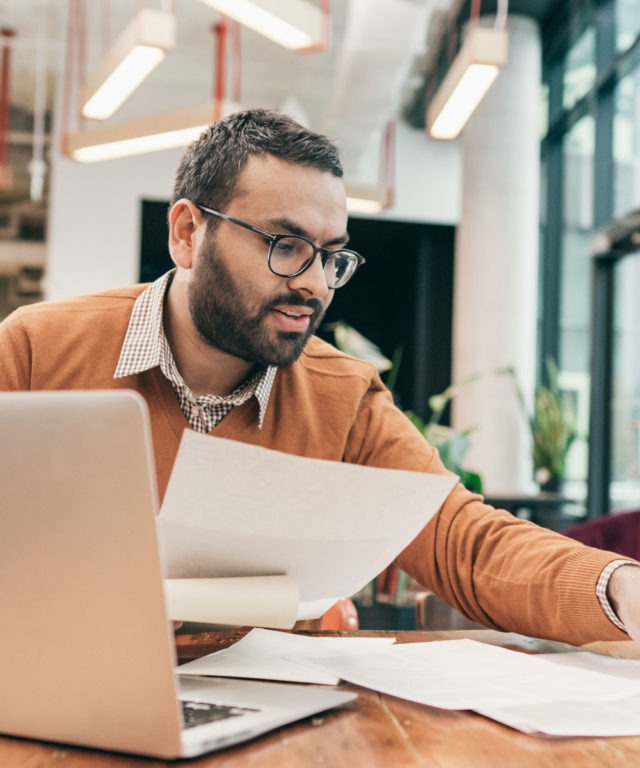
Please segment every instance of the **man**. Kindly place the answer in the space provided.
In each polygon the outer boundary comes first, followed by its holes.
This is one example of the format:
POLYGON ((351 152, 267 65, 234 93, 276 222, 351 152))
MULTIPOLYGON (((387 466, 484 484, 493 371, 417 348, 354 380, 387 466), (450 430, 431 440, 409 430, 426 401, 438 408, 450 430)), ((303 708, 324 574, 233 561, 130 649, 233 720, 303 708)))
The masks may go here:
MULTIPOLYGON (((122 388, 137 389, 149 403, 160 495, 164 493, 182 432, 187 428, 305 456, 435 473, 446 472, 436 452, 399 411, 372 366, 344 355, 313 335, 336 290, 350 278, 364 259, 348 249, 346 201, 338 152, 332 142, 273 112, 257 110, 234 114, 210 128, 188 149, 179 167, 169 217, 169 248, 176 269, 149 286, 136 286, 72 300, 33 305, 20 309, 0 325, 0 390, 122 388)), ((403 569, 471 618, 490 626, 579 644, 598 639, 640 638, 640 569, 613 555, 585 547, 492 508, 458 485, 435 517, 396 560, 403 569)))

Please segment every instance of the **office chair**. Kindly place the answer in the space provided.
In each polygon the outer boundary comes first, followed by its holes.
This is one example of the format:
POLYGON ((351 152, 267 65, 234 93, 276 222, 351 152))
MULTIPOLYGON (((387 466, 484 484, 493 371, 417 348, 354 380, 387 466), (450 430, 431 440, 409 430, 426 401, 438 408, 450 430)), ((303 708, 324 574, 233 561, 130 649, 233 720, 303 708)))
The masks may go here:
POLYGON ((322 617, 320 621, 320 630, 357 630, 359 627, 359 621, 356 607, 352 600, 348 598, 342 598, 337 601, 322 617))
POLYGON ((612 551, 624 556, 640 559, 640 509, 614 512, 600 518, 577 524, 561 531, 565 535, 584 544, 601 549, 612 551))

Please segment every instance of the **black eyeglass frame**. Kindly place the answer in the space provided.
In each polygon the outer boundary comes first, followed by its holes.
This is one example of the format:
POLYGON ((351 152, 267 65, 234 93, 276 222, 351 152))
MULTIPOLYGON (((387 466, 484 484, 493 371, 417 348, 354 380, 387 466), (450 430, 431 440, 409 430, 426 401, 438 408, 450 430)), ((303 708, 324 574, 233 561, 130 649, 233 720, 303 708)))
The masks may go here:
POLYGON ((334 250, 315 245, 310 239, 304 236, 291 233, 271 233, 234 217, 227 215, 195 202, 196 207, 202 211, 244 228, 265 237, 269 242, 269 247, 267 260, 270 271, 278 277, 288 278, 297 277, 309 269, 314 262, 318 254, 320 254, 323 268, 330 257, 341 252, 357 258, 356 265, 345 281, 335 286, 328 287, 336 289, 345 285, 366 261, 362 255, 349 249, 339 248, 334 250), (305 241, 313 248, 313 256, 303 264, 301 268, 292 273, 282 273, 275 270, 272 265, 272 259, 273 249, 279 240, 292 237, 305 241))

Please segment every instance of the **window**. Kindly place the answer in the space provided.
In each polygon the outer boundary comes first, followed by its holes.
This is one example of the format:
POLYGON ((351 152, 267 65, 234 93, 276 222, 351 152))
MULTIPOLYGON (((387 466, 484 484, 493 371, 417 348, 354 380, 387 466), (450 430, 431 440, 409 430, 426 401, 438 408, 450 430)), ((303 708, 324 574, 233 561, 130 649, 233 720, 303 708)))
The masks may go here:
POLYGON ((549 129, 543 139, 542 165, 545 188, 542 198, 541 226, 544 234, 543 267, 540 361, 549 355, 556 357, 564 387, 572 392, 584 423, 585 399, 592 390, 600 402, 593 402, 596 417, 591 426, 598 437, 591 446, 592 461, 589 472, 584 446, 573 450, 569 463, 570 478, 589 486, 589 515, 594 516, 627 506, 630 499, 637 501, 640 485, 640 301, 640 252, 624 259, 611 270, 606 291, 600 278, 596 286, 598 314, 593 308, 593 260, 590 247, 595 231, 640 206, 640 0, 571 0, 569 4, 558 3, 556 14, 545 27, 543 37, 544 69, 550 107, 549 129), (606 349, 605 364, 595 365, 591 339, 599 338, 599 349, 606 349), (613 295, 612 307, 602 314, 602 303, 613 295), (603 343, 603 323, 609 338, 603 343))
POLYGON ((571 47, 566 57, 565 68, 563 79, 563 95, 562 101, 564 109, 570 109, 587 93, 591 90, 595 82, 596 71, 595 60, 595 32, 593 27, 588 27, 571 47))
POLYGON ((612 443, 610 496, 612 509, 637 508, 640 494, 640 305, 638 298, 640 283, 640 253, 627 256, 617 265, 615 278, 613 360, 612 443))
MULTIPOLYGON (((561 257, 560 333, 559 345, 560 381, 588 381, 590 336, 590 308, 588 299, 590 292, 590 279, 589 240, 593 225, 593 173, 594 151, 594 118, 588 115, 580 120, 566 135, 563 142, 564 183, 563 187, 564 211, 561 257)), ((584 437, 586 431, 583 423, 581 431, 583 437, 573 444, 567 462, 568 480, 580 483, 574 490, 575 495, 583 496, 587 473, 587 456, 584 437)), ((581 405, 582 413, 585 406, 583 393, 581 405)))
POLYGON ((631 74, 623 78, 616 87, 613 144, 614 174, 614 217, 617 218, 640 206, 640 68, 636 68, 631 74))
POLYGON ((616 0, 615 8, 616 40, 616 49, 619 51, 626 51, 632 46, 640 32, 640 13, 637 0, 616 0))
POLYGON ((564 166, 563 194, 564 200, 564 214, 561 256, 560 360, 562 370, 587 372, 589 361, 589 284, 590 276, 589 241, 593 227, 593 171, 594 149, 594 119, 590 116, 585 116, 566 135, 563 144, 564 166))

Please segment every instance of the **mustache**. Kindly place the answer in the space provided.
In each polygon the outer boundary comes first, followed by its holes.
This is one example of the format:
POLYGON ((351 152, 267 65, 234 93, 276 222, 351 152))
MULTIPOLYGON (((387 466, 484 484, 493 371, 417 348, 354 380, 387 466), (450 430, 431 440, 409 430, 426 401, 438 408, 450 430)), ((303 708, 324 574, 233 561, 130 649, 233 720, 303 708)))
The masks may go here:
POLYGON ((284 304, 294 306, 304 306, 311 309, 316 314, 321 314, 324 309, 322 302, 315 298, 305 299, 297 293, 293 293, 283 294, 271 300, 265 304, 264 309, 267 313, 276 307, 284 304))

